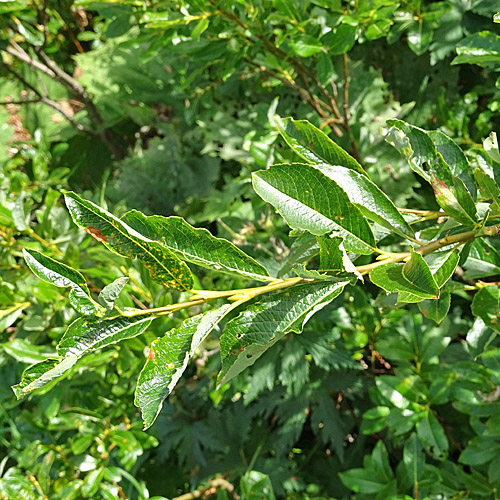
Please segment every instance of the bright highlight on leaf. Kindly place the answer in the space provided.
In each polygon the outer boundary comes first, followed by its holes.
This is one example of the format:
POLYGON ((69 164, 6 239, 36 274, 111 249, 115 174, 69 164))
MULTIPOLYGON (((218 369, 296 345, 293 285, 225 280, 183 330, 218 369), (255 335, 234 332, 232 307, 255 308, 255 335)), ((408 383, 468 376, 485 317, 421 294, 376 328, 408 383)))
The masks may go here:
POLYGON ((161 409, 165 399, 173 389, 184 372, 188 363, 201 343, 232 308, 229 303, 220 308, 189 318, 179 327, 171 330, 162 337, 154 341, 151 348, 155 355, 148 356, 148 360, 142 370, 137 383, 135 398, 135 405, 141 408, 145 430, 153 424, 161 409))
POLYGON ((70 267, 51 258, 45 256, 37 251, 31 250, 23 249, 24 258, 33 273, 37 275, 40 279, 59 287, 67 287, 71 288, 69 296, 70 303, 80 313, 86 315, 103 315, 104 309, 91 298, 85 279, 82 274, 70 267))

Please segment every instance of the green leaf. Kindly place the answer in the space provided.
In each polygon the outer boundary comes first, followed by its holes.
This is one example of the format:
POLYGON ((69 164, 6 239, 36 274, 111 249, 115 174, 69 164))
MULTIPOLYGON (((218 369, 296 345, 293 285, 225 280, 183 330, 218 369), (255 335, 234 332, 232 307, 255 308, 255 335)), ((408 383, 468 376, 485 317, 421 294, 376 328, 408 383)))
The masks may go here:
POLYGON ((304 325, 312 315, 324 307, 341 293, 347 282, 334 282, 327 280, 314 283, 301 284, 279 292, 252 305, 239 315, 228 323, 220 339, 222 367, 218 377, 219 387, 227 382, 253 363, 270 347, 289 332, 301 332, 304 325))
POLYGON ((65 357, 75 355, 80 357, 89 351, 104 347, 139 335, 145 331, 150 325, 154 318, 147 314, 131 317, 118 316, 108 319, 98 319, 78 318, 69 326, 57 347, 58 353, 65 357))
POLYGON ((435 131, 428 131, 427 134, 433 142, 437 151, 442 157, 445 162, 450 168, 453 175, 460 178, 464 183, 469 191, 475 195, 475 189, 474 179, 471 173, 471 168, 467 159, 467 158, 461 148, 450 138, 442 132, 434 130, 435 131))
POLYGON ((82 198, 75 193, 65 192, 66 204, 75 223, 115 253, 127 257, 140 259, 149 270, 153 279, 166 287, 181 290, 191 290, 194 283, 192 274, 186 264, 179 259, 163 245, 145 237, 113 215, 89 201, 82 198))
POLYGON ((342 24, 333 31, 326 34, 322 39, 323 43, 327 46, 329 55, 340 55, 348 52, 354 45, 358 28, 359 27, 346 24, 342 24))
POLYGON ((276 115, 275 122, 281 135, 294 152, 306 160, 310 163, 317 164, 326 163, 330 165, 336 165, 355 170, 366 175, 362 166, 351 156, 344 150, 334 142, 322 131, 307 121, 303 120, 294 120, 291 118, 286 118, 282 119, 276 115))
POLYGON ((418 484, 422 477, 424 467, 425 463, 425 459, 421 444, 415 433, 412 433, 409 439, 406 441, 403 452, 403 462, 408 476, 412 481, 414 486, 414 490, 418 491, 418 484))
MULTIPOLYGON (((331 396, 327 391, 323 390, 317 392, 314 399, 315 403, 311 413, 311 425, 314 431, 321 437, 324 444, 331 445, 338 457, 343 461, 344 455, 344 438, 345 432, 339 412, 335 405, 334 401, 331 396)), ((291 376, 294 376, 292 372, 291 376)))
POLYGON ((291 49, 299 56, 302 57, 309 57, 323 50, 323 47, 320 41, 313 37, 309 35, 303 35, 299 38, 295 40, 289 42, 291 49))
POLYGON ((434 458, 443 459, 448 450, 448 441, 441 425, 438 421, 433 412, 429 409, 420 415, 420 419, 416 425, 417 434, 421 442, 432 454, 434 458))
POLYGON ((17 399, 21 399, 33 391, 43 386, 67 372, 76 362, 78 360, 78 356, 71 356, 64 359, 61 363, 59 359, 48 359, 30 366, 24 370, 20 383, 12 387, 17 399))
POLYGON ((180 327, 172 329, 163 337, 157 339, 152 343, 148 360, 140 373, 135 394, 135 405, 141 408, 144 425, 144 429, 149 428, 155 421, 162 407, 164 399, 170 394, 185 370, 189 361, 200 344, 215 327, 234 306, 230 304, 226 304, 220 308, 190 318, 183 322, 180 327))
POLYGON ((224 239, 214 237, 208 230, 201 228, 195 228, 179 217, 146 216, 138 211, 134 210, 128 212, 124 217, 126 223, 134 229, 151 240, 155 240, 160 242, 179 258, 206 268, 218 270, 231 274, 239 275, 259 281, 269 281, 269 273, 265 268, 230 242, 224 239))
POLYGON ((408 31, 407 37, 408 45, 413 52, 418 56, 419 56, 425 53, 429 47, 429 46, 432 41, 434 32, 430 23, 426 22, 420 18, 414 22, 408 31))
POLYGON ((353 468, 338 474, 343 484, 348 488, 357 493, 368 494, 372 494, 377 493, 385 487, 386 483, 382 478, 376 476, 372 470, 357 468, 353 468))
POLYGON ((315 167, 328 177, 339 185, 347 194, 351 202, 358 207, 361 213, 369 219, 395 232, 403 237, 414 237, 414 232, 389 198, 367 177, 353 170, 344 167, 321 165, 315 165, 315 167))
POLYGON ((449 290, 443 290, 438 298, 433 300, 424 300, 418 304, 419 309, 425 317, 434 321, 435 323, 440 324, 444 320, 448 313, 450 307, 451 301, 451 294, 449 290))
POLYGON ((466 448, 461 452, 459 459, 460 462, 465 464, 475 466, 487 463, 500 455, 500 443, 489 437, 477 436, 471 440, 466 448))
POLYGON ((23 302, 25 303, 20 303, 13 306, 7 309, 0 310, 0 333, 6 329, 13 324, 22 313, 25 308, 26 308, 31 304, 28 302, 23 302))
POLYGON ((98 297, 99 302, 108 310, 113 310, 115 302, 118 298, 129 279, 128 277, 120 277, 115 280, 111 283, 103 288, 98 297))
POLYGON ((440 288, 446 284, 452 276, 459 262, 461 249, 455 249, 451 250, 438 251, 429 254, 424 258, 431 271, 434 279, 438 287, 440 288))
POLYGON ((477 168, 474 172, 474 177, 478 185, 480 194, 483 198, 487 200, 491 199, 492 201, 490 206, 490 210, 495 214, 500 214, 500 190, 492 177, 491 177, 481 169, 477 168))
POLYGON ((51 258, 47 257, 36 251, 23 249, 24 258, 31 271, 41 279, 58 287, 70 287, 69 300, 72 306, 79 312, 86 315, 102 315, 104 311, 102 307, 91 298, 85 279, 82 274, 70 267, 51 258))
POLYGON ((337 183, 312 166, 303 164, 291 164, 287 165, 276 165, 267 170, 253 173, 253 185, 256 192, 266 201, 272 204, 284 218, 290 227, 297 229, 304 229, 316 235, 322 235, 336 230, 346 233, 354 238, 356 243, 363 245, 375 246, 375 240, 370 226, 357 207, 351 203, 346 193, 337 183))
POLYGON ((439 289, 432 275, 430 268, 421 255, 416 252, 412 251, 410 260, 404 264, 398 263, 391 263, 377 267, 370 272, 370 280, 376 285, 390 293, 396 292, 400 292, 399 299, 402 302, 410 302, 433 298, 439 294, 439 289))
POLYGON ((430 174, 423 168, 427 164, 431 164, 436 157, 437 151, 432 139, 428 136, 424 130, 400 120, 388 120, 387 124, 391 127, 386 137, 386 141, 398 150, 402 156, 406 158, 412 169, 426 180, 430 182, 430 174))
POLYGON ((470 279, 475 279, 492 276, 500 274, 500 251, 486 238, 478 238, 473 241, 471 245, 468 257, 464 265, 466 272, 463 278, 470 279))
POLYGON ((498 316, 500 312, 500 287, 496 286, 485 286, 475 294, 472 304, 472 312, 474 316, 478 316, 484 321, 486 325, 495 330, 500 332, 500 324, 498 316))
POLYGON ((464 225, 473 225, 477 223, 477 217, 475 204, 470 194, 467 190, 462 180, 452 175, 450 169, 443 160, 439 156, 436 166, 431 175, 431 184, 434 190, 436 200, 446 213, 464 225))
POLYGON ((324 235, 317 238, 320 248, 320 270, 331 271, 342 271, 344 268, 344 259, 345 251, 340 246, 344 240, 340 237, 332 237, 329 235, 324 235))
POLYGON ((37 345, 33 344, 28 341, 21 338, 15 338, 2 344, 2 347, 5 353, 6 353, 15 359, 23 363, 31 364, 39 362, 54 356, 55 353, 51 347, 42 345, 37 345))
POLYGON ((492 160, 496 162, 500 162, 500 153, 497 136, 496 132, 491 132, 487 138, 483 141, 483 145, 484 149, 488 155, 492 160))
POLYGON ((272 484, 269 476, 258 471, 248 471, 241 477, 240 484, 243 500, 275 500, 275 496, 272 484))
POLYGON ((489 67, 494 63, 500 63, 500 36, 488 31, 483 31, 473 34, 463 39, 457 47, 457 55, 452 62, 452 64, 474 64, 489 67))
POLYGON ((413 286, 417 288, 421 293, 437 295, 439 294, 439 288, 435 281, 429 266, 421 254, 418 253, 411 249, 411 258, 403 265, 402 272, 403 277, 413 286))

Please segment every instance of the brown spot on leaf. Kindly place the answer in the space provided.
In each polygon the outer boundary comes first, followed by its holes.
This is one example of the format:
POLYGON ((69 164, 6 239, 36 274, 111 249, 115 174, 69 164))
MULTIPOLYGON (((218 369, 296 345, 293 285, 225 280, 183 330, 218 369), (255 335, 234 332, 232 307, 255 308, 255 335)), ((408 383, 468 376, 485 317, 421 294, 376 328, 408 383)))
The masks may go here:
POLYGON ((83 229, 85 231, 92 236, 97 240, 101 242, 106 242, 107 240, 107 236, 103 235, 100 229, 93 227, 95 226, 90 225, 89 227, 83 229))

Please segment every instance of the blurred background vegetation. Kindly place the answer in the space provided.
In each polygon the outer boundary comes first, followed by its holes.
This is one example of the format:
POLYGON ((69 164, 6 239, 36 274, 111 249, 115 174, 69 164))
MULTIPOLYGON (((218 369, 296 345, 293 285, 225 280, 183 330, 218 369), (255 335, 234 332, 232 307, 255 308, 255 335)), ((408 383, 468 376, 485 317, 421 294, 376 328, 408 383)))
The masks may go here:
MULTIPOLYGON (((27 365, 48 358, 75 313, 68 305, 67 293, 32 276, 21 258, 22 247, 37 249, 84 272, 94 291, 123 274, 131 276, 120 305, 162 306, 177 299, 152 281, 141 265, 106 251, 73 225, 61 201, 60 189, 71 188, 120 215, 132 207, 148 214, 178 215, 239 245, 278 275, 286 275, 298 255, 306 262, 315 240, 289 235, 280 217, 252 192, 250 172, 292 158, 273 126, 273 114, 310 120, 352 154, 399 207, 437 209, 431 189, 420 184, 398 152, 384 141, 385 120, 398 117, 423 128, 441 130, 459 142, 470 162, 488 162, 482 151, 481 141, 500 126, 500 29, 492 22, 499 5, 496 0, 349 0, 143 0, 3 0, 0 4, 0 493, 1 499, 174 498, 194 490, 208 498, 289 499, 497 499, 500 494, 500 345, 492 331, 470 314, 470 297, 458 284, 451 314, 438 326, 423 317, 415 306, 394 310, 369 286, 349 290, 309 322, 303 334, 291 336, 261 357, 255 365, 218 390, 214 381, 219 367, 217 335, 205 343, 150 431, 142 432, 139 411, 132 404, 136 379, 150 342, 181 321, 183 316, 159 319, 144 335, 82 358, 56 387, 53 383, 19 403, 10 389, 27 365)), ((201 286, 222 289, 243 287, 238 279, 199 271, 201 286)), ((485 277, 482 267, 465 269, 465 279, 485 277)), ((500 248, 492 247, 491 265, 500 271, 500 248)))

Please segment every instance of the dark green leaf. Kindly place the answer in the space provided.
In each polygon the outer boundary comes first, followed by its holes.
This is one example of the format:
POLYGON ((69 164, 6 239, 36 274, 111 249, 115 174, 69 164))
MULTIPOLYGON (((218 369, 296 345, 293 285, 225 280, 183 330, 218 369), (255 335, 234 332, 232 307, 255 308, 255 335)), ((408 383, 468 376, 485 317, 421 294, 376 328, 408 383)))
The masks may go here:
POLYGON ((75 355, 80 357, 89 351, 110 345, 139 335, 145 331, 154 319, 150 314, 131 317, 118 316, 114 318, 97 320, 85 318, 79 318, 70 325, 59 343, 57 348, 60 355, 65 357, 75 355))
POLYGON ((43 386, 67 372, 76 362, 78 360, 78 356, 70 356, 61 361, 58 359, 48 359, 33 365, 24 370, 20 383, 12 387, 17 399, 21 399, 33 391, 43 386))
POLYGON ((329 235, 324 235, 317 238, 320 248, 320 270, 327 271, 341 271, 345 268, 343 263, 345 252, 340 246, 344 240, 340 237, 332 237, 329 235))
MULTIPOLYGON (((370 272, 370 280, 375 284, 389 293, 398 292, 403 292, 419 299, 420 300, 434 298, 438 293, 425 292, 410 283, 403 274, 403 264, 394 263, 390 263, 376 268, 370 272)), ((423 278, 422 282, 428 282, 429 286, 433 283, 428 278, 423 278)), ((404 301, 403 295, 399 300, 404 301)))
POLYGON ((138 258, 143 262, 150 272, 153 279, 166 287, 181 290, 190 290, 193 286, 193 277, 188 267, 163 245, 145 237, 113 215, 89 201, 82 198, 74 193, 66 192, 65 196, 66 204, 75 223, 115 253, 131 258, 138 258))
POLYGON ((208 268, 219 270, 227 273, 234 274, 261 281, 269 281, 269 274, 265 268, 230 242, 224 239, 214 237, 208 230, 201 228, 195 228, 179 217, 146 216, 138 211, 134 210, 127 213, 124 218, 131 227, 149 239, 159 241, 180 259, 208 268))
POLYGON ((431 410, 427 410, 421 415, 416 427, 417 433, 420 440, 424 447, 428 448, 435 458, 439 459, 443 459, 448 450, 448 441, 441 425, 431 410))
POLYGON ((313 314, 324 307, 342 292, 346 282, 321 281, 314 283, 297 285, 277 293, 254 304, 228 323, 221 337, 221 352, 222 366, 218 379, 219 386, 223 384, 251 365, 270 347, 289 332, 301 332, 304 325, 313 314))
POLYGON ((403 265, 402 272, 403 277, 414 287, 418 289, 420 293, 431 294, 435 296, 439 295, 439 288, 428 265, 422 256, 422 255, 416 252, 412 248, 410 259, 403 265))
POLYGON ((163 337, 157 339, 152 343, 148 359, 139 376, 136 389, 135 404, 141 409, 145 430, 153 424, 161 409, 165 399, 173 389, 185 370, 189 361, 200 344, 206 337, 232 308, 232 304, 226 304, 220 308, 189 318, 179 327, 171 330, 163 337))
POLYGON ((500 454, 500 443, 488 437, 477 436, 471 440, 467 447, 463 451, 460 455, 459 460, 462 463, 474 466, 484 464, 499 456, 500 454))
POLYGON ((450 307, 451 301, 451 293, 447 290, 441 290, 439 298, 432 300, 425 300, 419 303, 418 306, 423 315, 427 318, 432 320, 438 324, 442 322, 447 315, 450 307))
POLYGON ((326 34, 322 39, 323 43, 328 47, 328 53, 332 55, 340 55, 350 51, 355 42, 358 26, 354 26, 346 24, 342 24, 333 31, 326 34))
POLYGON ((354 170, 366 175, 362 166, 351 156, 334 142, 322 131, 307 121, 303 120, 295 120, 288 118, 283 119, 276 117, 275 122, 281 135, 294 152, 309 162, 315 164, 326 163, 333 166, 338 165, 354 170))
POLYGON ((59 287, 70 287, 71 289, 69 296, 70 303, 79 313, 87 315, 100 315, 104 312, 103 308, 92 299, 84 278, 79 272, 74 269, 51 258, 47 257, 36 251, 23 249, 24 258, 33 273, 37 275, 40 279, 59 287))
POLYGON ((500 332, 500 324, 498 316, 500 312, 500 287, 496 286, 486 286, 482 288, 475 294, 472 305, 472 313, 476 316, 480 317, 484 321, 486 325, 495 330, 500 332))
POLYGON ((259 171, 253 174, 253 183, 255 191, 266 201, 272 204, 285 219, 289 226, 296 229, 303 229, 317 235, 322 235, 337 230, 346 233, 356 239, 359 244, 375 245, 375 240, 370 226, 357 207, 351 203, 343 189, 334 181, 312 166, 303 164, 291 164, 287 165, 276 165, 265 171, 259 171))
POLYGON ((467 279, 474 279, 497 275, 500 274, 500 253, 496 247, 486 238, 481 238, 473 241, 470 247, 469 255, 464 265, 466 272, 464 276, 467 279))
POLYGON ((386 141, 398 150, 402 156, 407 159, 412 169, 428 181, 430 181, 430 174, 423 168, 427 164, 431 164, 436 157, 437 151, 433 142, 423 129, 418 128, 400 120, 388 120, 387 124, 391 127, 386 137, 386 141))
POLYGON ((315 167, 339 185, 347 194, 351 202, 358 207, 360 211, 364 216, 404 237, 410 236, 414 236, 413 230, 399 212, 392 202, 368 177, 353 170, 342 167, 322 165, 315 165, 315 167))

